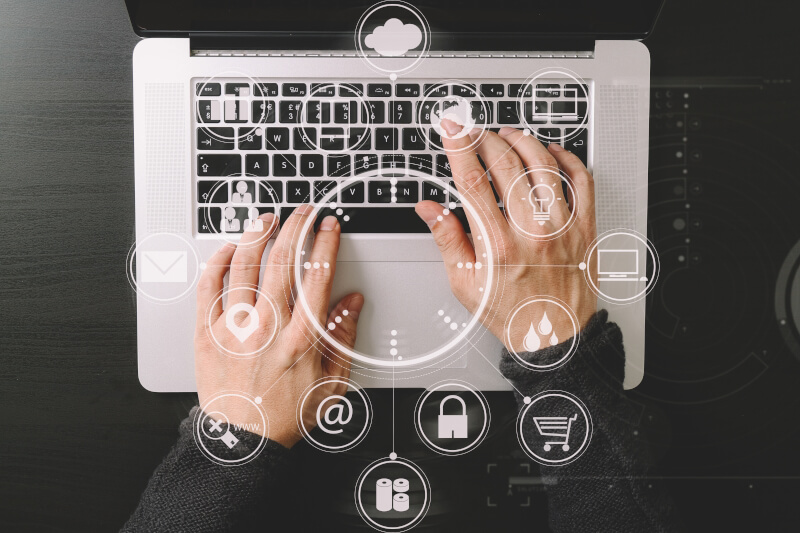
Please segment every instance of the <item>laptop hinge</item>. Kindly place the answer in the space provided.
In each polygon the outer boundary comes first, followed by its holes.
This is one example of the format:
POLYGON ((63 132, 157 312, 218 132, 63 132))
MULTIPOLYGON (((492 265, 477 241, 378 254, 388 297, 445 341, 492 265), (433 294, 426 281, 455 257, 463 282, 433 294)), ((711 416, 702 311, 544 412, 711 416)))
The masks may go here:
MULTIPOLYGON (((205 35, 190 35, 190 48, 192 55, 200 56, 223 55, 250 57, 276 56, 281 57, 356 57, 352 34, 308 35, 289 34, 281 35, 259 36, 242 35, 238 36, 223 35, 217 36, 205 35)), ((433 34, 430 57, 523 57, 585 58, 594 56, 595 39, 555 38, 526 35, 459 35, 433 34)))

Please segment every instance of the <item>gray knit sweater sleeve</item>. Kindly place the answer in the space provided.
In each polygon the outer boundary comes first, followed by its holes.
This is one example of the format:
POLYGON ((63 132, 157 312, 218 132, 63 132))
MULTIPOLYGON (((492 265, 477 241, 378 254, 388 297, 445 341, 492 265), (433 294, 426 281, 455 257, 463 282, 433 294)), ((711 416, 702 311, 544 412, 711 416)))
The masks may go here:
MULTIPOLYGON (((198 448, 193 438, 193 421, 198 407, 195 407, 180 425, 178 442, 153 474, 134 513, 122 529, 123 533, 166 531, 172 532, 211 533, 254 530, 263 528, 269 521, 264 519, 270 511, 280 508, 279 500, 284 483, 292 471, 293 453, 288 449, 270 440, 256 457, 242 466, 221 466, 208 459, 198 448)), ((256 448, 262 440, 259 436, 248 434, 240 435, 243 453, 256 448)))
MULTIPOLYGON (((600 311, 594 315, 581 334, 577 351, 563 367, 546 372, 535 372, 524 367, 504 350, 501 366, 502 373, 525 395, 532 397, 541 392, 552 390, 566 391, 579 398, 589 410, 593 425, 593 435, 585 452, 573 462, 559 466, 544 466, 540 468, 548 494, 549 522, 554 532, 664 532, 681 530, 668 494, 658 481, 645 479, 652 472, 653 461, 638 425, 638 411, 623 390, 624 356, 621 331, 617 325, 607 321, 607 311, 600 311)), ((571 341, 520 356, 541 365, 559 361, 571 341)), ((521 409, 523 396, 516 394, 521 409)), ((527 434, 526 439, 535 440, 535 436, 527 434)))

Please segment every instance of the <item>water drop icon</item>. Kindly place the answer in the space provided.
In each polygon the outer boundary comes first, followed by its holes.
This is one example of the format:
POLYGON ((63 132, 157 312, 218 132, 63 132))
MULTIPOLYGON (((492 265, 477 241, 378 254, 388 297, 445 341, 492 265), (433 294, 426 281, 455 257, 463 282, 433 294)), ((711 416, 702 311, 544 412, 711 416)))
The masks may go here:
POLYGON ((539 332, 543 335, 547 335, 551 333, 553 329, 552 323, 548 319, 546 312, 545 312, 541 320, 538 325, 539 332))
POLYGON ((537 351, 540 347, 541 343, 539 336, 536 331, 533 324, 531 322, 529 330, 525 336, 523 340, 523 346, 526 351, 531 352, 537 351))
POLYGON ((549 341, 551 346, 554 346, 558 344, 559 340, 555 333, 552 334, 549 341))

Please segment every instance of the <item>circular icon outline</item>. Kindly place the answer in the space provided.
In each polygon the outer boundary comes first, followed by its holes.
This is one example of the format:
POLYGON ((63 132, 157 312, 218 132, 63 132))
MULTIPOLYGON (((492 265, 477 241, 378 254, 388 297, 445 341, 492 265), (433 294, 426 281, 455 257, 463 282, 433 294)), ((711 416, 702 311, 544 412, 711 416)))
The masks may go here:
POLYGON ((430 26, 426 18, 422 12, 414 6, 402 0, 385 0, 373 5, 362 14, 356 26, 356 30, 354 34, 356 50, 361 58, 375 71, 381 74, 389 75, 393 79, 402 74, 406 74, 412 71, 428 56, 431 45, 431 31, 430 26), (420 24, 420 28, 423 38, 422 48, 414 61, 409 65, 400 69, 385 69, 380 67, 372 61, 365 50, 362 42, 363 30, 365 24, 369 18, 382 9, 389 7, 394 7, 404 9, 410 12, 417 20, 420 24))
MULTIPOLYGON (((355 382, 349 378, 339 377, 324 377, 317 380, 308 387, 304 392, 299 401, 296 414, 298 426, 307 442, 319 450, 332 453, 344 452, 353 448, 359 444, 365 439, 371 428, 373 421, 373 410, 371 402, 366 392, 355 382), (363 401, 366 409, 366 421, 364 426, 356 437, 346 444, 339 446, 328 446, 318 441, 311 436, 311 431, 306 426, 303 416, 303 409, 306 401, 312 392, 317 388, 330 383, 340 383, 355 391, 363 401)), ((319 404, 318 410, 324 404, 325 400, 319 404)))
POLYGON ((609 230, 598 236, 592 244, 587 250, 582 266, 587 284, 597 297, 609 303, 621 305, 632 304, 646 297, 652 290, 655 286, 660 274, 660 260, 657 252, 651 242, 645 237, 639 233, 633 230, 619 228, 609 230), (628 298, 614 298, 604 293, 595 282, 591 274, 591 261, 594 254, 598 249, 599 244, 607 239, 618 235, 622 235, 633 238, 644 244, 653 264, 653 275, 646 281, 644 289, 636 294, 628 298))
MULTIPOLYGON (((209 337, 218 348, 227 355, 240 359, 253 358, 261 355, 264 351, 268 349, 277 337, 278 333, 279 317, 278 307, 272 299, 258 288, 250 285, 238 285, 233 287, 227 287, 219 293, 209 305, 206 311, 206 324, 209 337), (257 301, 263 298, 267 301, 273 314, 273 326, 272 331, 266 341, 257 349, 250 352, 237 352, 223 346, 221 342, 216 338, 211 321, 212 311, 219 301, 221 303, 223 296, 237 290, 247 290, 256 293, 257 297, 257 301)), ((255 312, 255 304, 250 314, 252 319, 252 312, 255 312)), ((223 314, 227 313, 230 309, 224 309, 223 314)), ((226 315, 226 328, 227 322, 228 315, 226 315)))
POLYGON ((534 396, 524 408, 520 410, 516 425, 516 431, 519 443, 525 453, 532 459, 538 463, 545 466, 560 466, 568 464, 576 460, 588 449, 593 433, 593 423, 588 409, 580 399, 570 393, 560 390, 552 390, 548 391, 544 391, 534 396), (566 399, 576 405, 581 412, 586 422, 587 428, 583 441, 571 455, 562 459, 556 460, 547 459, 540 456, 529 447, 522 433, 522 427, 526 415, 538 401, 550 397, 558 397, 566 399))
POLYGON ((355 490, 355 501, 358 512, 368 525, 379 531, 386 533, 401 533, 410 530, 422 521, 430 508, 430 503, 431 490, 429 482, 423 471, 419 467, 409 460, 397 456, 395 459, 389 458, 379 459, 367 466, 356 481, 355 490), (362 501, 361 494, 363 490, 363 484, 369 474, 377 468, 386 464, 395 464, 404 466, 416 474, 423 486, 423 495, 424 499, 423 504, 419 512, 409 521, 404 524, 397 526, 384 526, 376 521, 367 513, 362 501))
MULTIPOLYGON (((517 305, 512 311, 504 326, 504 336, 505 344, 509 353, 513 356, 516 361, 524 367, 535 371, 544 372, 554 370, 566 364, 576 352, 580 341, 580 327, 578 317, 567 303, 555 297, 544 295, 538 295, 527 298, 517 305), (510 327, 512 322, 518 313, 524 308, 536 302, 543 302, 553 304, 563 310, 569 317, 573 327, 572 344, 562 357, 556 362, 546 365, 537 365, 524 359, 512 348, 507 347, 513 345, 510 338, 510 327)), ((548 346, 539 349, 544 349, 548 346)))
POLYGON ((443 380, 431 386, 421 395, 416 404, 414 413, 415 427, 419 436, 421 441, 432 450, 443 455, 452 456, 456 456, 465 454, 477 448, 487 437, 491 422, 491 414, 489 405, 487 400, 480 391, 468 382, 461 380, 443 380), (457 449, 451 449, 440 447, 432 442, 422 428, 421 410, 424 404, 431 394, 447 386, 454 386, 459 387, 472 393, 480 401, 484 414, 483 426, 477 437, 464 447, 457 449))
MULTIPOLYGON (((471 102, 478 101, 487 118, 486 124, 474 124, 471 130, 480 130, 479 134, 468 146, 455 150, 454 154, 469 150, 480 144, 488 134, 488 118, 490 111, 489 105, 477 87, 472 87, 466 82, 456 79, 449 79, 434 83, 424 91, 422 99, 418 102, 416 113, 417 124, 425 124, 421 119, 424 105, 431 102, 431 111, 440 101, 459 98, 471 105, 471 102), (467 91, 471 91, 473 95, 470 100, 450 94, 440 97, 432 96, 436 91, 443 86, 448 88, 448 92, 452 92, 452 87, 459 86, 467 91)), ((429 130, 435 130, 440 137, 452 138, 438 124, 434 126, 432 121, 425 127, 417 128, 427 145, 435 146, 436 144, 430 136, 429 130)), ((464 135, 452 137, 454 139, 460 138, 466 135, 468 131, 465 124, 462 131, 464 135)), ((443 146, 436 147, 443 150, 443 146)), ((472 107, 469 112, 472 113, 472 107)))
MULTIPOLYGON (((591 100, 588 93, 589 83, 584 80, 574 72, 568 69, 560 68, 556 69, 548 68, 543 68, 533 74, 521 84, 520 93, 517 97, 520 111, 520 116, 523 126, 529 130, 538 140, 550 143, 558 143, 562 145, 578 135, 582 129, 588 128, 589 121, 589 117, 591 113, 590 104, 591 100), (551 74, 556 74, 562 78, 565 76, 569 78, 580 87, 586 100, 587 106, 586 113, 580 124, 562 124, 565 126, 571 126, 572 133, 554 137, 539 134, 539 128, 534 126, 528 122, 525 111, 525 104, 529 101, 525 98, 531 98, 530 102, 532 107, 534 105, 536 96, 536 80, 551 74), (525 97, 525 87, 531 87, 531 97, 525 97)), ((564 132, 569 128, 563 127, 564 132)))
POLYGON ((547 241, 555 239, 561 236, 571 229, 578 217, 578 211, 580 200, 577 189, 573 183, 573 179, 560 168, 542 165, 528 168, 514 179, 507 188, 504 194, 503 201, 507 215, 506 219, 510 220, 512 228, 518 233, 527 238, 537 241, 547 241), (517 203, 510 201, 510 196, 520 180, 524 180, 530 189, 526 197, 533 193, 534 188, 542 184, 543 182, 531 185, 535 173, 544 172, 557 176, 561 183, 566 183, 572 198, 572 204, 567 221, 559 228, 552 232, 545 234, 536 234, 528 231, 515 218, 511 208, 517 203))
POLYGON ((126 272, 129 283, 134 291, 153 303, 164 304, 172 304, 182 300, 189 296, 191 292, 195 287, 200 277, 200 255, 191 241, 181 234, 165 232, 150 233, 140 242, 135 242, 131 247, 128 252, 126 272), (151 238, 155 238, 160 236, 166 236, 179 239, 185 244, 194 257, 196 266, 194 279, 187 283, 186 289, 178 295, 170 298, 158 298, 150 294, 139 285, 134 265, 134 260, 136 260, 140 246, 151 238))
POLYGON ((264 449, 269 438, 270 431, 269 420, 265 412, 259 407, 258 403, 247 394, 239 392, 224 392, 213 397, 204 404, 201 408, 196 411, 195 415, 193 435, 196 444, 202 453, 208 458, 214 462, 222 466, 241 466, 251 461, 264 449), (246 401, 252 405, 258 413, 266 430, 264 435, 260 435, 260 440, 257 446, 245 457, 234 460, 223 459, 217 456, 206 447, 202 440, 201 430, 202 422, 211 415, 206 414, 206 408, 213 402, 226 397, 235 397, 246 401))
MULTIPOLYGON (((308 114, 308 102, 312 99, 320 99, 319 103, 341 103, 345 101, 349 102, 354 100, 358 101, 356 107, 362 112, 366 110, 371 112, 370 102, 364 98, 363 91, 360 95, 351 83, 331 82, 324 82, 315 87, 311 86, 302 101, 301 114, 304 110, 308 114), (315 96, 316 92, 324 89, 328 87, 333 87, 337 93, 333 96, 315 96), (342 86, 355 94, 345 97, 339 95, 339 90, 342 86)), ((301 129, 313 128, 320 133, 323 127, 335 127, 340 126, 344 129, 352 126, 363 128, 364 132, 356 144, 356 148, 349 148, 349 137, 345 139, 344 148, 340 150, 322 148, 318 135, 316 143, 309 142, 316 153, 323 153, 327 155, 341 155, 356 152, 371 134, 370 125, 377 125, 377 123, 370 121, 340 124, 336 123, 311 123, 306 120, 297 124, 302 124, 301 129)))

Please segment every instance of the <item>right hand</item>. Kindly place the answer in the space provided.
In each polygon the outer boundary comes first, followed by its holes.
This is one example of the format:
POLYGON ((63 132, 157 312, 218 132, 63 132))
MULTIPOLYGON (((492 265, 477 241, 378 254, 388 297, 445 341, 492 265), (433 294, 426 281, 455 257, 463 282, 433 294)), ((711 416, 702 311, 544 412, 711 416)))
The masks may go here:
MULTIPOLYGON (((490 304, 479 318, 486 328, 506 344, 505 323, 515 307, 529 297, 538 295, 555 297, 569 305, 577 317, 581 330, 596 311, 597 301, 578 266, 596 235, 593 178, 578 157, 555 143, 545 148, 537 139, 512 128, 502 128, 498 134, 488 132, 477 147, 469 147, 477 137, 477 131, 458 139, 453 138, 462 128, 449 120, 442 120, 442 126, 450 136, 442 134, 442 142, 449 160, 458 194, 474 206, 491 239, 470 241, 461 223, 455 216, 443 216, 443 206, 430 200, 417 203, 416 213, 427 223, 442 254, 452 291, 469 312, 476 314, 483 294, 478 289, 485 285, 486 268, 476 269, 457 268, 459 264, 480 262, 487 245, 491 247, 495 263, 493 286, 495 293, 490 295, 490 304), (562 235, 552 240, 536 240, 519 233, 514 229, 498 207, 486 172, 481 165, 477 153, 481 156, 491 173, 493 182, 501 199, 514 179, 532 168, 545 166, 560 169, 570 177, 579 197, 577 219, 572 227, 562 235)), ((556 331, 570 331, 574 327, 563 317, 560 324, 554 320, 556 331)), ((527 331, 510 331, 508 338, 522 339, 527 331)), ((512 351, 523 352, 522 346, 505 346, 512 351)), ((477 223, 467 212, 470 226, 477 229, 477 223)), ((516 207, 529 210, 532 219, 532 207, 526 204, 516 207)), ((515 321, 517 329, 524 328, 525 321, 515 321)), ((568 217, 569 213, 559 213, 563 217, 568 217)))

